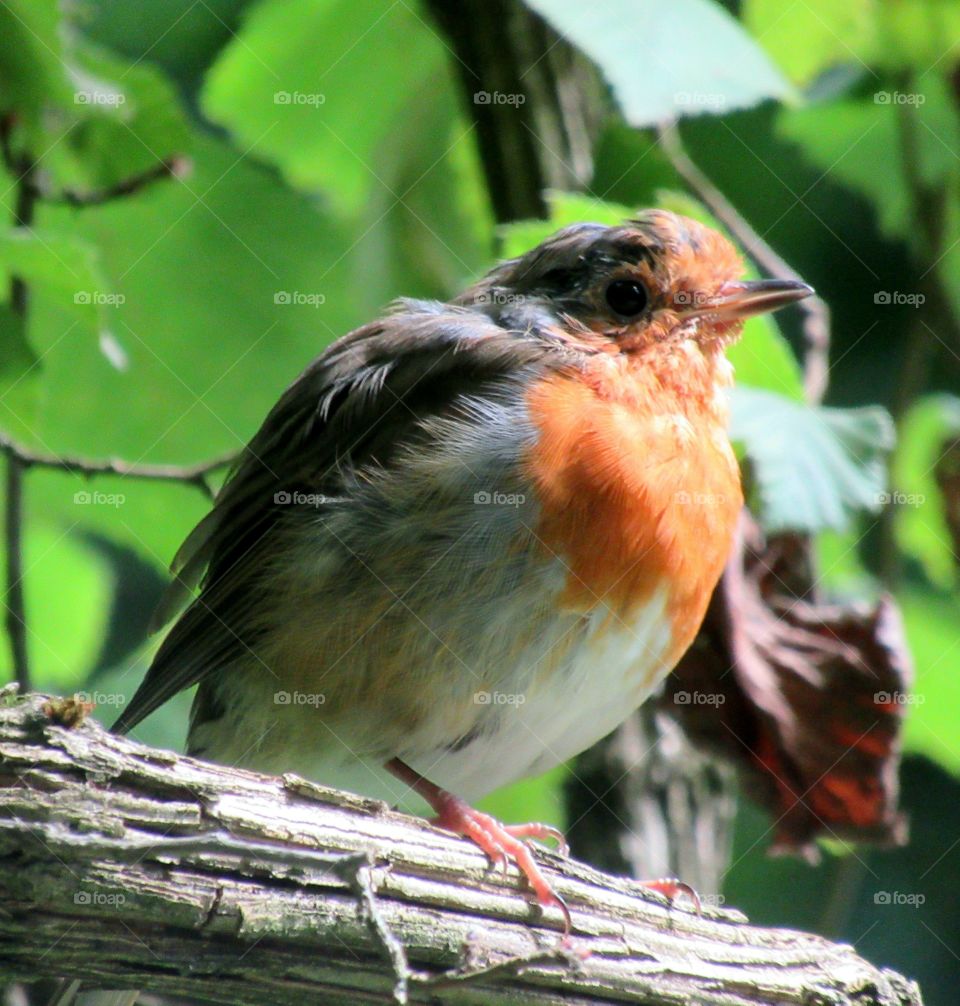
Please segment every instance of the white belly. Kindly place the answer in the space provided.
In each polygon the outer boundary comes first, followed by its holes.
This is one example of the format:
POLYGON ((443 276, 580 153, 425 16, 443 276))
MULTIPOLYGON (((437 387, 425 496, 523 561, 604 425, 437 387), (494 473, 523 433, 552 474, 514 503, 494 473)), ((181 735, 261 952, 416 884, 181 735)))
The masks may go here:
MULTIPOLYGON (((663 661, 670 647, 671 626, 666 615, 667 590, 658 591, 632 624, 619 624, 605 607, 591 614, 591 628, 558 673, 520 693, 477 693, 477 701, 489 705, 497 717, 498 731, 482 734, 457 750, 439 749, 405 757, 412 767, 435 783, 471 802, 522 777, 539 774, 578 754, 611 732, 655 690, 668 670, 663 661)), ((377 765, 346 758, 331 764, 329 749, 316 765, 300 764, 296 770, 329 785, 377 797, 410 810, 422 811, 423 804, 409 797, 406 786, 377 765)), ((523 681, 526 669, 522 669, 514 677, 523 681)))

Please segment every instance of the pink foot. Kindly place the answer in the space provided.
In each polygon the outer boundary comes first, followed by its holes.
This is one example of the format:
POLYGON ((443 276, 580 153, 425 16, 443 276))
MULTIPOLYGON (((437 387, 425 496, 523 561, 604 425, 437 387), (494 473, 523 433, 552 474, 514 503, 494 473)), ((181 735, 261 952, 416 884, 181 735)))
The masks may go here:
POLYGON ((446 792, 435 807, 438 813, 433 822, 436 826, 468 838, 484 851, 494 864, 505 867, 511 858, 525 876, 542 907, 557 907, 564 917, 564 942, 568 941, 572 927, 571 914, 563 899, 554 891, 538 867, 529 848, 523 839, 555 839, 562 853, 566 854, 567 844, 559 830, 543 824, 503 825, 491 816, 479 811, 452 794, 446 792))
POLYGON ((398 758, 393 758, 384 765, 387 769, 417 792, 433 807, 437 815, 433 823, 442 828, 470 839, 497 865, 506 867, 511 858, 527 879, 541 906, 558 908, 563 915, 564 923, 562 945, 569 946, 572 923, 570 912, 562 898, 555 893, 537 865, 524 839, 554 839, 564 855, 568 852, 567 843, 559 830, 544 824, 503 825, 491 816, 475 809, 458 797, 436 785, 398 758))

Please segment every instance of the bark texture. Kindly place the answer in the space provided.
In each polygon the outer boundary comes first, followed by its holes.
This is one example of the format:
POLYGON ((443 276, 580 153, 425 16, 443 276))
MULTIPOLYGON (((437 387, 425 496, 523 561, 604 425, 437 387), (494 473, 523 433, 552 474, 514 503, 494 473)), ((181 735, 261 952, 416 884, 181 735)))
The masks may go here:
POLYGON ((8 978, 65 977, 99 988, 140 988, 230 1004, 375 1003, 632 1003, 710 1006, 920 1006, 916 985, 861 959, 853 949, 802 933, 753 927, 737 912, 707 908, 700 917, 684 905, 670 905, 629 879, 614 877, 548 852, 537 853, 544 870, 573 912, 574 932, 569 948, 560 945, 560 914, 535 908, 517 871, 494 872, 473 845, 375 802, 324 788, 295 777, 272 778, 209 764, 110 735, 71 700, 7 696, 0 700, 0 974, 8 978))

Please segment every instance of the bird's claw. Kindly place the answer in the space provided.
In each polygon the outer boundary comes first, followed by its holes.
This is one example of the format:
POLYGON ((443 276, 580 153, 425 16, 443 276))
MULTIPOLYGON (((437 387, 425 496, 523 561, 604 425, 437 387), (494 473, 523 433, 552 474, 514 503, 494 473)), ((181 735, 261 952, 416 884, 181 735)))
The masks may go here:
POLYGON ((644 880, 640 881, 641 886, 661 894, 667 898, 672 904, 681 896, 687 897, 693 905, 697 915, 702 915, 702 904, 699 895, 692 886, 675 878, 662 878, 651 880, 644 880))
POLYGON ((526 843, 527 839, 554 839, 563 855, 568 853, 567 843, 558 829, 539 823, 520 825, 503 825, 491 816, 473 808, 458 798, 446 793, 433 824, 469 838, 486 854, 496 868, 501 866, 505 875, 508 867, 508 860, 512 859, 526 878, 542 907, 555 907, 561 912, 564 922, 562 945, 569 945, 573 919, 566 904, 552 888, 536 864, 531 849, 526 843))

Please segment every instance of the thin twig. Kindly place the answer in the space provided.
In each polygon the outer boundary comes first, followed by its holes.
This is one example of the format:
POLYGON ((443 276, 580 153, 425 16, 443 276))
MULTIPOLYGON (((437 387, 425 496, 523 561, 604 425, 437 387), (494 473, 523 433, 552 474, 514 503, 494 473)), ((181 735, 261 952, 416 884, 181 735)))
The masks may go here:
MULTIPOLYGON (((15 679, 26 692, 30 687, 30 679, 26 613, 23 579, 23 473, 25 469, 22 459, 9 452, 7 456, 6 479, 6 500, 4 518, 4 538, 7 557, 6 570, 5 622, 9 639, 15 679)), ((28 230, 34 219, 37 196, 35 185, 36 164, 30 155, 16 153, 13 147, 12 136, 17 117, 10 113, 0 118, 0 154, 6 167, 16 179, 16 193, 13 214, 14 228, 28 230)), ((9 305, 21 330, 26 331, 29 302, 29 288, 22 277, 14 273, 10 280, 9 305)))
MULTIPOLYGON (((721 192, 689 157, 683 145, 675 121, 659 126, 658 133, 661 146, 676 170, 719 220, 736 238, 749 256, 762 269, 775 278, 802 281, 801 277, 763 240, 721 192)), ((829 377, 830 316, 827 304, 816 295, 797 303, 804 316, 803 331, 806 343, 804 366, 804 383, 807 400, 812 403, 819 403, 825 394, 829 377)))
POLYGON ((196 486, 212 500, 214 494, 207 480, 207 476, 214 471, 232 464, 239 456, 239 452, 232 451, 193 465, 138 464, 114 458, 101 461, 35 451, 23 446, 4 433, 0 432, 0 451, 18 462, 21 469, 37 467, 63 471, 87 477, 110 475, 148 480, 176 482, 196 486))
POLYGON ((26 611, 23 584, 23 557, 22 544, 23 510, 22 488, 23 484, 23 464, 19 458, 12 454, 7 456, 6 478, 5 533, 4 537, 7 558, 6 565, 6 627, 10 644, 15 679, 23 691, 30 689, 29 660, 27 646, 27 634, 26 611))
POLYGON ((57 191, 43 191, 39 194, 45 202, 81 208, 98 205, 135 194, 157 180, 168 178, 182 178, 190 171, 190 162, 187 158, 177 155, 160 161, 149 169, 128 177, 110 186, 104 188, 85 192, 67 188, 57 191))
POLYGON ((405 947, 393 932, 377 907, 376 896, 372 874, 373 858, 370 853, 366 853, 356 869, 352 878, 352 884, 358 896, 368 925, 377 941, 383 949, 391 965, 395 980, 393 991, 394 1002, 400 1006, 406 1006, 409 1000, 409 984, 411 979, 416 977, 423 981, 425 976, 415 973, 410 967, 405 947))
MULTIPOLYGON (((156 181, 168 178, 183 178, 188 174, 192 166, 189 158, 176 153, 160 160, 150 167, 103 188, 85 191, 70 188, 56 189, 43 186, 36 176, 34 159, 26 152, 18 153, 14 148, 13 133, 18 121, 16 113, 8 112, 0 116, 0 157, 7 168, 15 177, 19 195, 33 203, 37 201, 80 208, 99 205, 135 194, 156 181)), ((18 224, 29 226, 31 220, 17 219, 18 224)))

